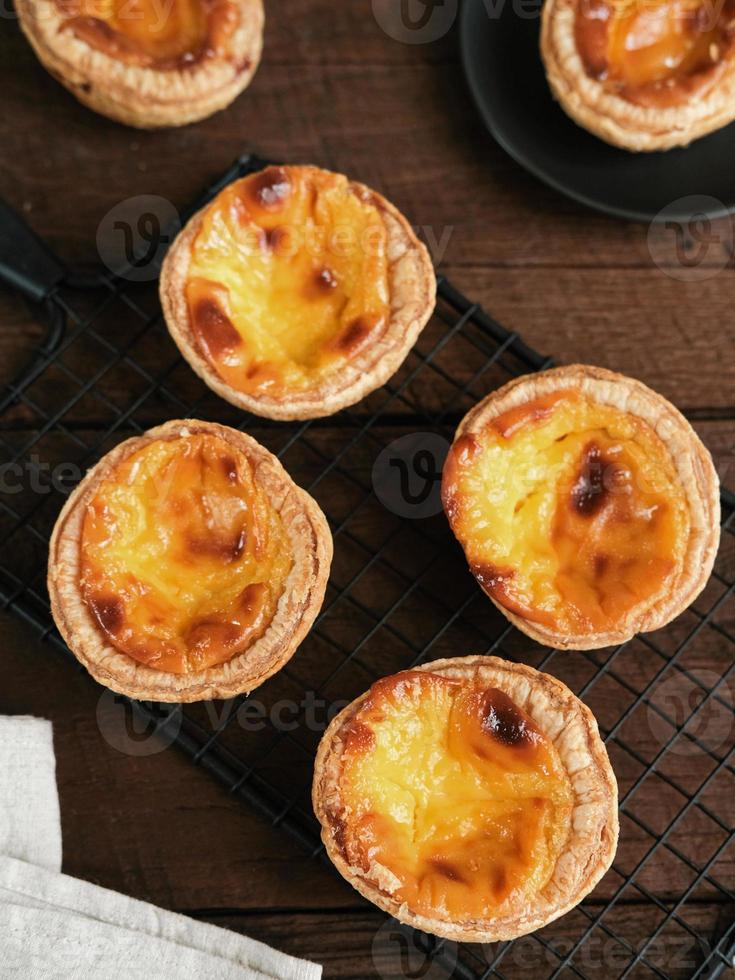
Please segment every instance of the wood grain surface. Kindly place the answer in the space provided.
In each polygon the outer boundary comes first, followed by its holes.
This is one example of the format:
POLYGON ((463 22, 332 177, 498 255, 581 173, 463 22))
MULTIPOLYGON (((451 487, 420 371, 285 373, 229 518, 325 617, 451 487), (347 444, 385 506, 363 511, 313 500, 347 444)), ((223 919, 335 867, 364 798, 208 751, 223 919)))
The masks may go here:
MULTIPOLYGON (((597 215, 560 196, 519 169, 482 129, 463 84, 455 30, 430 45, 396 43, 379 28, 369 0, 338 4, 324 0, 269 1, 264 62, 250 90, 226 111, 192 128, 139 134, 86 111, 41 68, 11 17, 0 35, 0 62, 4 94, 2 194, 70 266, 98 264, 97 230, 108 211, 125 198, 154 193, 183 208, 242 152, 335 168, 378 188, 402 209, 434 249, 442 272, 510 329, 559 362, 587 361, 635 375, 661 391, 685 411, 714 455, 723 482, 735 489, 735 360, 733 226, 724 220, 712 228, 712 246, 692 271, 689 241, 679 250, 662 231, 597 215)), ((272 943, 280 949, 324 963, 327 979, 424 976, 377 913, 335 875, 178 752, 137 737, 123 708, 9 612, 1 613, 0 713, 34 713, 54 721, 66 872, 272 943)), ((671 732, 699 679, 705 689, 732 667, 735 604, 730 600, 717 615, 718 628, 698 639, 677 670, 666 670, 666 659, 688 629, 696 630, 696 612, 618 657, 603 680, 593 680, 609 654, 555 656, 548 668, 585 695, 605 731, 615 730, 611 753, 626 801, 619 859, 586 908, 593 915, 613 897, 709 772, 720 766, 697 807, 685 812, 663 846, 621 893, 575 964, 584 978, 615 977, 694 883, 689 900, 648 955, 671 980, 692 976, 702 959, 694 932, 716 939, 733 919, 733 853, 722 853, 708 878, 699 873, 733 825, 733 768, 720 760, 732 747, 732 688, 727 682, 697 731, 705 746, 664 756, 655 775, 641 776, 671 732), (661 669, 667 684, 617 729, 619 719, 661 669)), ((432 527, 447 562, 421 574, 422 604, 403 603, 389 640, 364 640, 404 584, 376 572, 354 594, 363 612, 340 600, 285 673, 263 695, 269 706, 327 678, 335 643, 360 650, 348 673, 324 692, 329 699, 352 697, 367 685, 370 671, 397 670, 442 618, 424 624, 425 609, 473 588, 439 518, 432 527)), ((3 454, 30 446, 41 419, 97 370, 106 402, 85 395, 43 443, 44 462, 81 461, 94 446, 115 408, 124 408, 147 383, 122 360, 109 365, 109 351, 87 344, 69 348, 64 372, 0 417, 3 454)), ((393 557, 410 580, 425 557, 419 538, 365 507, 352 520, 335 564, 330 596, 335 600, 381 534, 399 534, 393 557)), ((16 293, 0 290, 0 382, 12 377, 45 335, 37 314, 16 293)), ((588 922, 578 911, 522 946, 497 967, 503 977, 546 977, 579 934, 588 922)), ((172 397, 145 397, 133 420, 142 428, 180 413, 175 400, 200 402, 203 417, 234 421, 237 413, 205 393, 187 369, 172 367, 172 397)), ((316 452, 292 450, 287 463, 297 481, 308 486, 376 402, 367 402, 346 420, 321 423, 310 432, 316 452)), ((322 482, 314 492, 336 525, 361 498, 378 448, 365 443, 344 461, 352 477, 322 482)), ((413 430, 414 403, 439 415, 456 393, 438 376, 423 373, 409 391, 411 399, 391 406, 391 425, 375 432, 380 443, 413 430)), ((433 651, 440 656, 476 652, 495 626, 484 603, 473 600, 465 625, 448 630, 433 651)), ((310 730, 279 746, 272 755, 272 778, 288 783, 309 773, 298 753, 310 751, 320 732, 310 730)), ((177 359, 166 333, 157 326, 131 352, 154 374, 177 359)), ((34 526, 47 531, 59 507, 54 496, 39 501, 24 482, 22 492, 2 500, 19 511, 34 510, 34 526)), ((140 321, 117 303, 99 321, 108 341, 132 336, 140 321)), ((446 375, 463 381, 472 375, 475 357, 459 344, 448 347, 439 364, 446 375)), ((20 543, 15 558, 26 577, 42 588, 42 544, 20 543)), ((229 747, 246 756, 262 752, 268 733, 228 727, 229 747)), ((488 377, 451 404, 450 422, 495 383, 488 377)), ((544 654, 529 644, 504 651, 535 664, 544 654)), ((276 449, 284 430, 254 427, 253 434, 276 449)), ((140 287, 135 299, 147 310, 155 310, 155 287, 140 287)), ((723 578, 735 574, 733 547, 719 561, 723 578)), ((702 610, 717 599, 717 581, 702 601, 702 610)), ((649 968, 637 967, 634 978, 654 975, 649 968)), ((10 518, 0 514, 0 537, 10 518)))

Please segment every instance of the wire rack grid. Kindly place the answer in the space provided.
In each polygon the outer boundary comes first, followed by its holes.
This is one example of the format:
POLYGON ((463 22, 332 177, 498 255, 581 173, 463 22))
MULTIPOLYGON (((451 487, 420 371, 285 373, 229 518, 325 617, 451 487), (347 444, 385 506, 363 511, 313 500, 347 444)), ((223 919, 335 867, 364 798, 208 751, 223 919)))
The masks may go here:
MULTIPOLYGON (((462 980, 534 978, 717 978, 731 967, 735 950, 733 828, 726 802, 733 794, 735 726, 731 683, 735 654, 735 498, 723 493, 723 545, 711 582, 696 604, 669 628, 608 650, 570 654, 541 648, 508 625, 476 587, 440 513, 414 520, 399 517, 378 500, 372 473, 376 458, 402 436, 417 432, 449 441, 458 420, 478 398, 512 377, 551 365, 442 278, 435 315, 401 370, 385 387, 334 419, 282 425, 246 416, 216 399, 182 362, 165 332, 154 286, 132 285, 124 275, 62 273, 43 298, 48 334, 24 369, 0 393, 0 466, 23 483, 0 495, 0 607, 17 613, 47 641, 68 653, 52 622, 44 581, 48 536, 63 499, 86 468, 121 439, 173 417, 209 417, 247 430, 276 453, 293 477, 316 497, 328 517, 335 541, 335 563, 324 607, 310 635, 292 662, 250 698, 240 697, 221 705, 168 706, 127 702, 152 731, 163 730, 193 759, 274 824, 294 835, 316 860, 324 856, 309 799, 312 758, 327 719, 315 720, 316 706, 328 713, 358 695, 377 677, 439 657, 481 652, 519 660, 558 675, 595 710, 621 785, 621 844, 614 867, 593 895, 557 923, 519 943, 457 949, 432 937, 412 936, 429 961, 462 980), (254 697, 267 724, 248 725, 254 697)), ((265 161, 246 155, 207 190, 196 208, 233 180, 260 168, 265 161)))

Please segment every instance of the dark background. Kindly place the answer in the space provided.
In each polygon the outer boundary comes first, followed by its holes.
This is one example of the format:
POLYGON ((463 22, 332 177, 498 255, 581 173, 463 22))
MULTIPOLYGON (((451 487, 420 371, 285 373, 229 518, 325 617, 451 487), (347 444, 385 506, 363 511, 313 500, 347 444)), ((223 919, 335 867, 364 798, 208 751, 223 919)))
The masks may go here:
MULTIPOLYGON (((250 89, 231 108, 198 125, 157 134, 133 131, 90 113, 42 70, 13 19, 5 22, 0 39, 3 90, 2 193, 69 264, 95 262, 97 228, 104 215, 123 198, 150 192, 184 205, 246 148, 288 162, 309 162, 344 172, 382 191, 419 226, 431 226, 436 240, 452 229, 441 269, 461 288, 536 348, 562 362, 589 361, 637 376, 674 401, 690 418, 714 455, 724 481, 735 486, 735 429, 732 226, 720 221, 693 274, 708 278, 683 283, 681 257, 663 232, 653 232, 653 261, 647 227, 594 214, 546 188, 513 164, 483 130, 465 90, 454 31, 434 44, 410 46, 389 39, 376 23, 368 0, 272 0, 268 4, 264 61, 250 89)), ((363 979, 375 975, 369 949, 383 918, 329 870, 312 865, 292 841, 264 823, 173 750, 143 758, 118 752, 102 737, 95 717, 100 691, 7 614, 1 614, 0 712, 38 714, 54 720, 62 811, 65 872, 245 933, 295 954, 324 962, 326 977, 363 979)), ((0 290, 0 372, 9 378, 43 333, 21 298, 0 290)), ((620 904, 615 922, 644 937, 658 915, 646 905, 620 904)), ((691 912, 709 925, 730 914, 705 893, 691 912)), ((675 902, 678 884, 661 866, 647 886, 675 902)), ((600 976, 617 975, 602 964, 600 976)), ((649 801, 654 825, 656 800, 649 801)))

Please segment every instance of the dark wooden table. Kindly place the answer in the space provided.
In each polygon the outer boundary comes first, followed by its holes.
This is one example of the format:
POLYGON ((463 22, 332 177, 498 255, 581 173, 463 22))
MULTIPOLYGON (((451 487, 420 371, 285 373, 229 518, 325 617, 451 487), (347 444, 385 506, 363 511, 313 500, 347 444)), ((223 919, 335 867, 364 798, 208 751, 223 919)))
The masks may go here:
MULTIPOLYGON (((375 21, 369 1, 270 0, 264 61, 251 88, 228 110, 198 125, 168 132, 140 133, 114 124, 82 108, 39 66, 15 23, 7 20, 0 41, 4 100, 2 193, 68 263, 96 262, 95 236, 100 220, 119 200, 143 193, 162 195, 176 203, 188 202, 239 154, 248 148, 275 159, 310 162, 345 172, 381 190, 437 241, 448 235, 442 268, 453 281, 536 348, 563 362, 592 361, 640 377, 682 407, 712 451, 724 481, 735 487, 735 373, 733 313, 735 265, 722 250, 733 230, 727 221, 713 229, 723 242, 704 256, 707 278, 683 282, 681 258, 659 235, 649 247, 648 228, 590 213, 527 176, 483 132, 463 84, 454 32, 432 44, 410 46, 388 38, 375 21)), ((251 813, 173 749, 146 757, 118 753, 102 738, 96 717, 99 689, 36 639, 27 627, 4 612, 0 664, 0 713, 35 713, 54 720, 62 810, 65 872, 248 934, 284 950, 324 962, 326 977, 362 979, 376 975, 369 949, 383 918, 326 868, 311 864, 295 843, 251 813)), ((20 296, 0 291, 0 374, 8 378, 41 336, 41 328, 20 296)), ((703 893, 691 914, 710 924, 731 914, 714 891, 703 893)), ((621 904, 617 922, 637 922, 642 937, 658 917, 651 905, 621 904)), ((684 886, 663 871, 650 886, 671 903, 684 886)), ((650 822, 655 826, 658 800, 648 801, 650 822)))

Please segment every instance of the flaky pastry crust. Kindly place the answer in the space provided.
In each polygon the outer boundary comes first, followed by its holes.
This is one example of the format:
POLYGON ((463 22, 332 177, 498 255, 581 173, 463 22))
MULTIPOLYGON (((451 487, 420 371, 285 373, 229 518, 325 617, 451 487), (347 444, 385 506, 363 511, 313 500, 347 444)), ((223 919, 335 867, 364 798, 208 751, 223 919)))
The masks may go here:
POLYGON ((331 533, 322 511, 308 493, 295 485, 278 460, 252 437, 226 426, 195 420, 174 420, 120 444, 93 467, 65 503, 51 537, 48 576, 48 586, 54 620, 68 646, 95 679, 112 690, 137 699, 179 703, 228 697, 252 691, 288 662, 308 632, 321 607, 326 589, 333 549, 331 533), (293 566, 287 578, 274 616, 263 634, 244 651, 227 662, 196 673, 180 675, 156 670, 140 663, 110 645, 82 597, 80 582, 82 528, 87 505, 102 482, 122 461, 151 442, 201 433, 215 435, 244 454, 254 467, 255 478, 283 522, 292 549, 293 566))
POLYGON ((541 52, 552 93, 568 115, 581 126, 608 143, 632 151, 653 151, 681 147, 726 125, 735 119, 735 58, 729 57, 722 72, 707 89, 696 93, 685 104, 662 107, 639 105, 607 90, 602 83, 588 74, 578 51, 575 35, 575 17, 580 0, 545 0, 542 13, 541 52))
POLYGON ((313 786, 313 807, 322 827, 322 839, 328 855, 342 875, 363 896, 400 921, 425 932, 453 940, 471 942, 493 942, 513 939, 541 928, 576 906, 596 885, 614 860, 618 839, 617 784, 593 714, 563 683, 530 667, 492 657, 473 656, 432 662, 415 669, 459 680, 478 680, 484 686, 500 689, 525 711, 553 744, 570 779, 574 797, 570 835, 547 884, 532 901, 519 903, 501 918, 490 921, 457 921, 420 915, 397 900, 391 887, 392 875, 384 868, 374 865, 366 872, 347 863, 339 840, 345 804, 340 791, 344 734, 370 692, 351 703, 333 720, 322 739, 317 754, 313 786))
MULTIPOLYGON (((209 387, 225 400, 256 415, 277 420, 300 420, 327 416, 356 403, 389 380, 401 366, 433 312, 436 298, 436 280, 428 251, 416 236, 406 218, 383 196, 360 183, 349 181, 354 193, 375 205, 382 217, 388 235, 390 318, 386 329, 378 341, 369 345, 356 356, 344 359, 319 382, 307 388, 284 395, 250 394, 239 391, 224 381, 201 352, 191 327, 185 293, 192 246, 200 230, 206 207, 193 216, 175 240, 164 261, 160 282, 161 301, 168 329, 187 362, 209 387)), ((318 172, 318 168, 306 167, 301 169, 318 172)))
POLYGON ((125 124, 142 129, 182 126, 205 118, 226 107, 248 86, 256 71, 261 57, 263 40, 264 10, 262 0, 236 0, 240 19, 225 51, 214 54, 185 67, 161 69, 130 64, 90 45, 64 27, 64 16, 55 0, 18 0, 16 7, 22 29, 44 67, 81 102, 98 113, 125 124))
POLYGON ((690 531, 683 560, 679 564, 673 584, 669 579, 657 596, 642 609, 634 606, 614 631, 580 634, 559 633, 544 625, 520 617, 490 596, 495 605, 514 625, 540 643, 560 649, 595 649, 625 642, 636 634, 661 628, 680 614, 696 599, 708 582, 718 550, 720 537, 720 492, 719 481, 711 456, 687 420, 669 401, 639 381, 605 369, 584 365, 570 365, 515 379, 486 397, 467 414, 460 424, 455 437, 482 432, 492 419, 535 398, 564 389, 575 389, 592 400, 640 418, 651 427, 667 449, 685 493, 690 524, 690 531))

